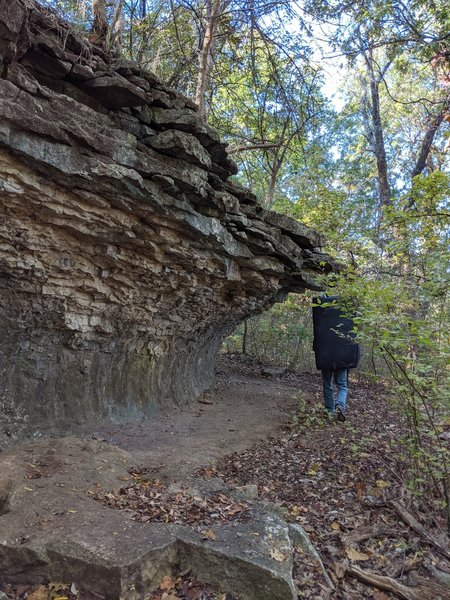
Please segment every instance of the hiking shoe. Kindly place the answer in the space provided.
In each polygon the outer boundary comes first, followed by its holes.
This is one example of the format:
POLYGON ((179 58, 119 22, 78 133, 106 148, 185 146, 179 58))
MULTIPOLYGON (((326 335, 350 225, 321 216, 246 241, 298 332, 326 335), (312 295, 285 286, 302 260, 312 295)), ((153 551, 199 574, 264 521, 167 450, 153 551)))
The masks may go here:
POLYGON ((337 406, 336 408, 336 412, 337 420, 340 422, 345 422, 346 420, 346 418, 344 412, 340 406, 337 406))

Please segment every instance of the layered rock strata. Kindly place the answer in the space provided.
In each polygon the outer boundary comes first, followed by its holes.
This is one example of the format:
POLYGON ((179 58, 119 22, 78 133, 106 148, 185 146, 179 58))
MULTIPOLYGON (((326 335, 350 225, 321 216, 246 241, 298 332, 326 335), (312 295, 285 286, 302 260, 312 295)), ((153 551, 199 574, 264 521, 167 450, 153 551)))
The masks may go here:
POLYGON ((262 210, 252 194, 227 180, 237 170, 214 130, 200 119, 194 104, 130 62, 110 57, 80 37, 53 14, 31 0, 0 0, 0 295, 0 397, 4 432, 12 436, 14 427, 55 428, 94 417, 131 418, 151 413, 163 404, 185 402, 199 395, 212 381, 214 358, 222 339, 244 318, 262 311, 291 291, 320 288, 315 275, 331 268, 330 259, 319 251, 323 241, 316 231, 283 216, 262 210))

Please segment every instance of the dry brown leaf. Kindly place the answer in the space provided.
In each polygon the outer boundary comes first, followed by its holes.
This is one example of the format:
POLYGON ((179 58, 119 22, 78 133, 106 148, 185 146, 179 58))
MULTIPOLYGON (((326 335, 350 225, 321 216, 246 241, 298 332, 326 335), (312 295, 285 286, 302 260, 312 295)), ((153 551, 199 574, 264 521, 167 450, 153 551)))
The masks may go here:
POLYGON ((298 516, 302 512, 302 508, 298 506, 295 505, 291 508, 290 513, 291 515, 295 517, 298 516))
POLYGON ((349 548, 346 548, 346 554, 349 559, 353 561, 365 561, 370 559, 370 556, 359 551, 351 547, 347 547, 349 548))
POLYGON ((217 536, 215 531, 212 529, 206 529, 208 530, 203 530, 200 532, 203 538, 206 538, 212 540, 216 540, 217 536))
POLYGON ((384 592, 378 591, 374 591, 372 594, 373 600, 389 600, 389 598, 384 592))
POLYGON ((390 483, 383 480, 377 480, 376 483, 376 487, 380 489, 384 489, 385 488, 390 487, 391 484, 390 483))
POLYGON ((336 575, 338 579, 342 579, 345 575, 348 566, 348 562, 349 561, 345 560, 341 562, 335 562, 333 566, 334 566, 334 570, 336 575))
POLYGON ((174 589, 174 588, 176 584, 176 579, 171 576, 168 576, 164 577, 159 586, 160 589, 168 591, 174 589))
POLYGON ((206 478, 210 478, 214 476, 215 476, 216 470, 215 472, 215 468, 207 467, 203 469, 203 474, 206 478))
POLYGON ((31 600, 48 600, 48 591, 46 587, 44 586, 39 586, 35 591, 29 594, 28 595, 28 599, 31 600))
POLYGON ((366 487, 364 483, 362 482, 357 482, 355 488, 356 486, 357 495, 357 499, 360 503, 361 502, 365 494, 365 489, 366 487))
POLYGON ((278 562, 282 562, 286 560, 286 556, 279 550, 277 548, 273 548, 272 550, 271 548, 270 554, 271 558, 272 558, 278 562))

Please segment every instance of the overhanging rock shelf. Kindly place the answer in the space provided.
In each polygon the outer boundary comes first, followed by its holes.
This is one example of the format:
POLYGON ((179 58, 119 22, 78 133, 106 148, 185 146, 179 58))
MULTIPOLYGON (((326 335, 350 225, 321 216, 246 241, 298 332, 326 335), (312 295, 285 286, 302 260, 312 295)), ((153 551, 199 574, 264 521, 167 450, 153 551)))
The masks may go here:
MULTIPOLYGON (((324 243, 319 233, 286 217, 260 209, 251 193, 227 181, 237 170, 214 130, 202 122, 194 104, 130 62, 111 58, 87 42, 54 15, 31 0, 0 0, 0 192, 2 217, 0 223, 0 400, 4 419, 10 413, 16 428, 52 429, 92 417, 131 418, 150 413, 163 404, 185 402, 199 395, 212 382, 214 358, 221 341, 242 319, 266 309, 287 292, 319 287, 314 276, 332 268, 331 260, 318 250, 324 243)), ((5 424, 2 432, 14 436, 14 426, 5 424)))

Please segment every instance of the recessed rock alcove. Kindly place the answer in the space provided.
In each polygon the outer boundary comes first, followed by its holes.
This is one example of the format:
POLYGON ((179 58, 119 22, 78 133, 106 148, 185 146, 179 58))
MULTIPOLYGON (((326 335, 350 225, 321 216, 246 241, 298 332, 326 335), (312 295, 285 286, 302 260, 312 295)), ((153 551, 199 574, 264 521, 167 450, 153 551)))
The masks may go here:
MULTIPOLYGON (((0 223, 0 395, 3 406, 12 407, 24 431, 57 430, 92 418, 131 419, 151 414, 163 405, 184 403, 200 395, 212 382, 215 355, 222 339, 244 318, 262 311, 290 292, 321 288, 314 276, 332 268, 330 259, 319 251, 324 241, 317 232, 282 215, 262 210, 251 193, 228 181, 237 170, 214 130, 202 121, 194 104, 130 62, 106 55, 32 0, 1 0, 0 9, 0 193, 2 216, 0 223)), ((1 432, 14 438, 14 423, 1 432)))

